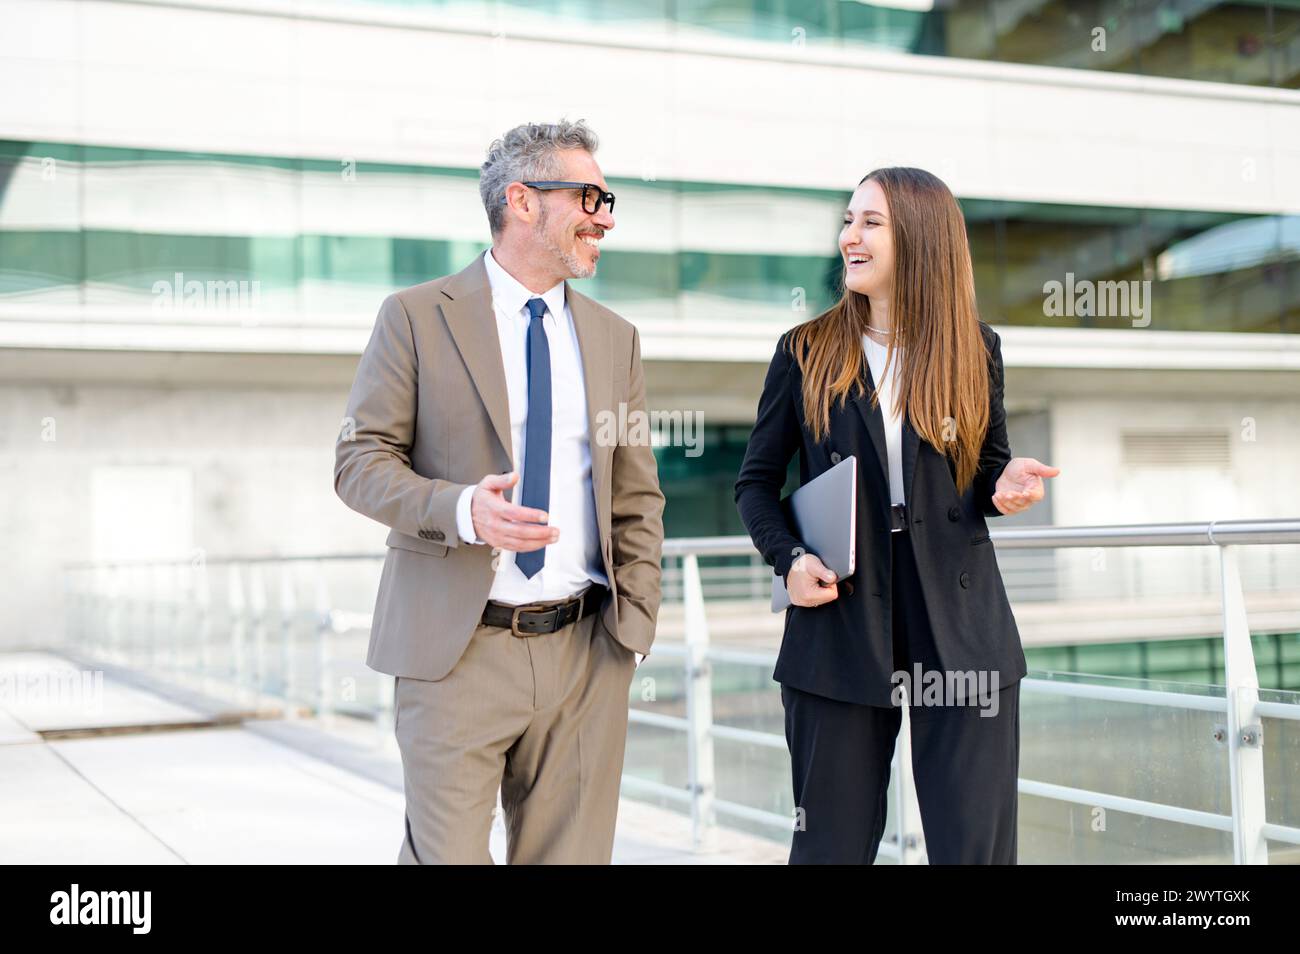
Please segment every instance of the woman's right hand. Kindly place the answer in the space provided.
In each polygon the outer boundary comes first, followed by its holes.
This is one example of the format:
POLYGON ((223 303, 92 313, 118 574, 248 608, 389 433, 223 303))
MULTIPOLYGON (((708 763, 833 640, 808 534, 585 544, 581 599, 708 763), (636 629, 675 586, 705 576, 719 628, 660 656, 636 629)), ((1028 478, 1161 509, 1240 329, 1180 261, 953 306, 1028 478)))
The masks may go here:
POLYGON ((805 553, 795 560, 787 576, 786 583, 787 591, 794 605, 804 607, 815 607, 835 600, 838 596, 837 578, 835 573, 830 570, 813 554, 805 553), (819 580, 828 585, 819 585, 819 580))

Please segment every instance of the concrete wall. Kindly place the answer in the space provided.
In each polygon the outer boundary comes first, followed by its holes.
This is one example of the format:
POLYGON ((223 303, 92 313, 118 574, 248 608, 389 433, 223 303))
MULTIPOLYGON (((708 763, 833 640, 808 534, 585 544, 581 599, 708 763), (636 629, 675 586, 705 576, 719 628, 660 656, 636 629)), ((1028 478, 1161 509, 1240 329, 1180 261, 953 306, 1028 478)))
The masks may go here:
MULTIPOLYGON (((333 444, 351 376, 350 364, 304 370, 298 359, 284 359, 282 379, 296 385, 275 387, 256 379, 236 387, 204 383, 201 369, 194 371, 195 383, 12 383, 0 388, 0 530, 9 544, 0 549, 5 598, 0 604, 0 646, 51 644, 62 634, 62 563, 112 558, 246 554, 307 554, 382 550, 385 529, 346 508, 332 490, 333 444)), ((1296 516, 1295 474, 1300 472, 1300 401, 1279 396, 1267 398, 1116 395, 1099 383, 1094 396, 1038 396, 1012 378, 1008 389, 1019 406, 1011 425, 1012 452, 1057 464, 1064 472, 1050 484, 1051 507, 994 526, 1049 522, 1066 525, 1296 516), (1230 464, 1223 473, 1188 469, 1131 471, 1122 466, 1121 432, 1127 429, 1200 430, 1220 428, 1229 434, 1230 464), (1243 437, 1243 417, 1255 420, 1254 441, 1243 437)), ((1090 551, 1061 552, 1062 595, 1096 596, 1099 582, 1090 551)), ((1127 554, 1124 572, 1154 578, 1179 577, 1177 551, 1162 548, 1127 554)), ((728 404, 753 406, 757 392, 734 393, 728 404)), ((675 377, 674 399, 689 395, 682 378, 675 377)), ((652 392, 651 406, 690 407, 690 403, 659 401, 652 392)))

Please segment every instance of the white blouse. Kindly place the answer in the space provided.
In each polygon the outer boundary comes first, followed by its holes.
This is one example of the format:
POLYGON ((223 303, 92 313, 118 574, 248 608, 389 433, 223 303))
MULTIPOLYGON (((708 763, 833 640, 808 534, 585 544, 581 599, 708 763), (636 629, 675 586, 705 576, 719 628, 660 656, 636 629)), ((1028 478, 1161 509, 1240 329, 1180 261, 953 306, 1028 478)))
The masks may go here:
POLYGON ((888 380, 882 379, 886 361, 887 347, 876 342, 864 333, 863 338, 864 351, 873 377, 879 391, 879 403, 884 423, 887 452, 891 504, 905 504, 902 465, 902 439, 901 432, 902 418, 895 411, 895 395, 903 352, 902 348, 896 348, 888 380))

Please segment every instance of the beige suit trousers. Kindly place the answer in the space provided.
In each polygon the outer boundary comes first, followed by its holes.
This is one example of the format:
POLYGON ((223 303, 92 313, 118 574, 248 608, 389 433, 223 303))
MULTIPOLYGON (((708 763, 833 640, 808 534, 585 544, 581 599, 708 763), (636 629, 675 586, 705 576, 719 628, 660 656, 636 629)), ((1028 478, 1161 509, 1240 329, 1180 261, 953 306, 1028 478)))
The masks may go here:
POLYGON ((406 804, 406 832, 398 857, 398 864, 490 864, 489 839, 499 788, 507 833, 508 864, 609 864, 611 859, 628 722, 628 692, 635 668, 635 654, 614 639, 595 612, 555 632, 520 638, 508 629, 478 625, 462 657, 445 677, 435 681, 400 676, 395 683, 395 731, 402 757, 406 804))

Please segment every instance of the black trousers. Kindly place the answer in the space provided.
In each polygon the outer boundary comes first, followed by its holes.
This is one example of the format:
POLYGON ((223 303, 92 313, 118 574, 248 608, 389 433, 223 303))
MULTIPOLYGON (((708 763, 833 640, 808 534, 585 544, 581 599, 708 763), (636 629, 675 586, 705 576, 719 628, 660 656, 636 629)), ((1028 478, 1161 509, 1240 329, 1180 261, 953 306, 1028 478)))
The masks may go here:
MULTIPOLYGON (((996 715, 988 698, 958 704, 918 705, 909 697, 913 770, 928 858, 931 864, 1016 864, 1017 837, 1017 780, 1019 760, 1019 683, 999 687, 996 715)), ((782 685, 786 737, 791 756, 796 820, 789 863, 871 864, 875 861, 886 822, 890 764, 902 718, 902 707, 876 707, 834 700, 782 685)), ((893 644, 895 669, 912 673, 914 663, 921 662, 924 672, 939 671, 932 630, 928 621, 909 532, 891 532, 893 564, 893 644)))

